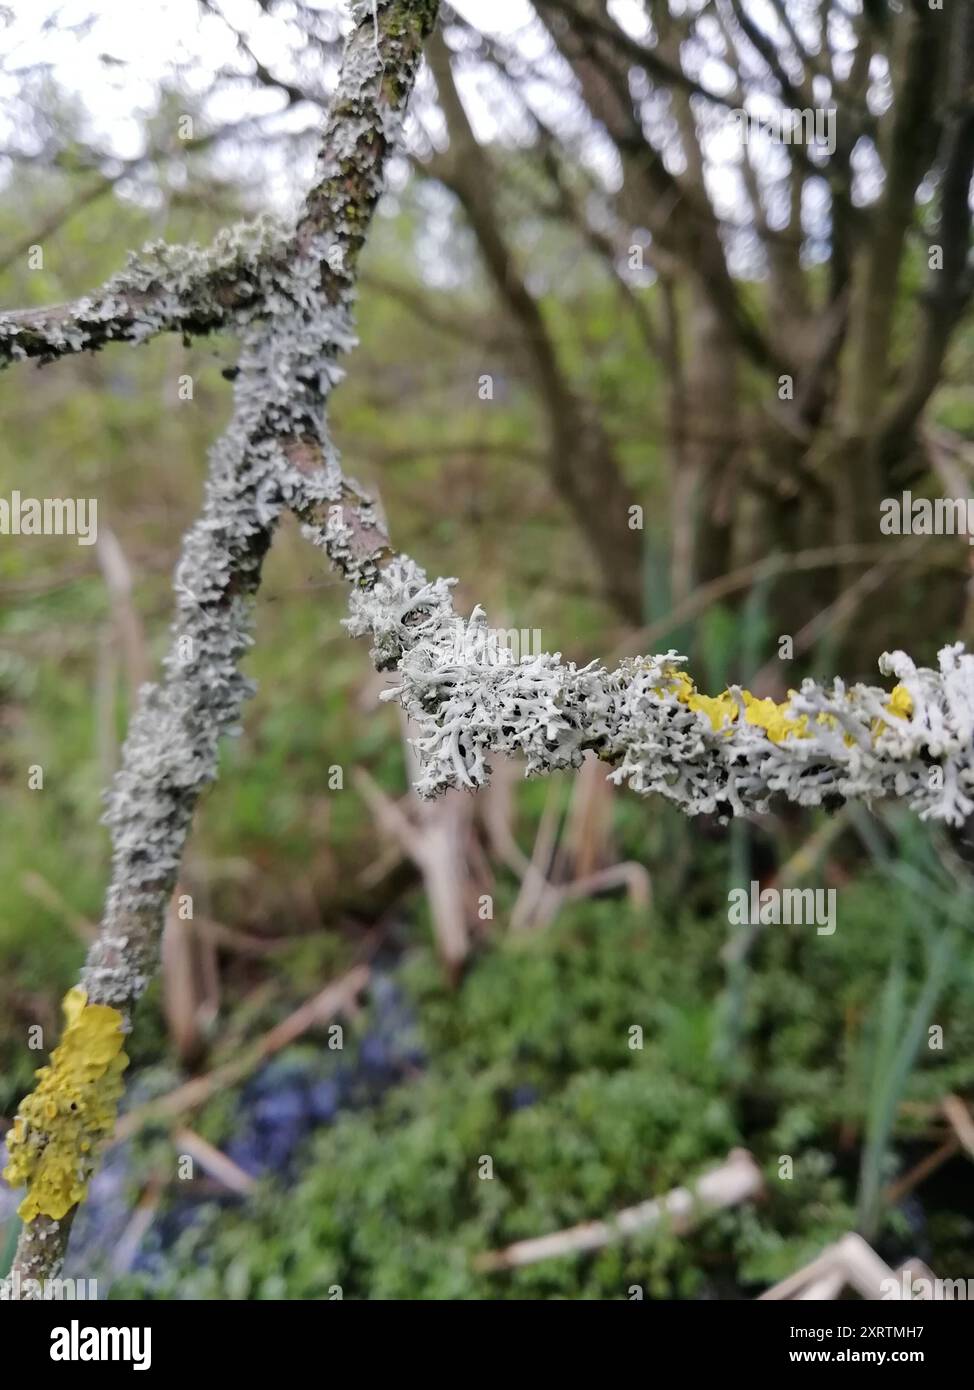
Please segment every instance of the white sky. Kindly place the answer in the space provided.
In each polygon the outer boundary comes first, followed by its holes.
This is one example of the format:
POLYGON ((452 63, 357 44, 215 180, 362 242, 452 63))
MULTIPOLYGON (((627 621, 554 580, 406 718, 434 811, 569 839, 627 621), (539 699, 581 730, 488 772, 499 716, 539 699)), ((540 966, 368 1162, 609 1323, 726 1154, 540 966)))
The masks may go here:
MULTIPOLYGON (((181 66, 188 85, 200 92, 207 90, 206 74, 222 67, 246 70, 230 30, 215 15, 203 13, 194 0, 15 0, 0 8, 9 12, 9 22, 0 29, 4 92, 8 93, 17 80, 10 71, 46 65, 59 88, 78 97, 89 115, 93 131, 124 158, 131 158, 141 151, 141 119, 153 110, 159 82, 181 66)), ((484 31, 517 42, 526 57, 537 58, 544 51, 528 0, 454 0, 454 9, 484 31)), ((270 70, 288 75, 288 48, 283 26, 261 14, 251 0, 221 0, 220 7, 233 25, 253 38, 254 49, 270 70)), ((241 88, 236 102, 225 94, 214 114, 217 119, 237 119, 251 112, 274 109, 273 94, 241 88)), ((339 0, 319 0, 315 8, 346 23, 347 7, 339 0)))
MULTIPOLYGON (((95 148, 128 161, 144 153, 145 121, 156 111, 162 82, 190 92, 211 126, 263 116, 267 133, 306 130, 320 122, 320 114, 307 105, 283 112, 284 96, 250 81, 213 86, 214 74, 222 69, 247 74, 251 68, 227 25, 192 0, 11 0, 0 8, 0 146, 22 147, 31 134, 19 117, 18 96, 22 96, 26 71, 44 67, 58 91, 73 99, 84 113, 83 138, 95 148)), ((288 33, 288 8, 272 20, 251 0, 220 0, 219 7, 232 25, 246 35, 255 53, 273 74, 305 88, 319 79, 326 94, 334 79, 313 49, 303 51, 304 70, 297 74, 291 57, 300 46, 295 29, 288 33)), ((289 207, 311 172, 287 150, 252 139, 245 145, 233 140, 212 156, 215 171, 261 185, 263 198, 282 209, 289 207)), ((502 38, 529 61, 561 66, 527 0, 455 0, 454 9, 484 32, 502 38)), ((464 98, 479 138, 525 135, 528 127, 498 86, 473 74, 462 82, 464 98)), ((333 20, 336 34, 349 23, 345 0, 315 0, 314 8, 333 20)), ((567 105, 560 83, 545 87, 538 99, 553 118, 567 105)), ((122 183, 119 194, 151 198, 151 191, 122 183)), ((634 0, 613 0, 624 8, 634 0)))
MULTIPOLYGON (((246 81, 213 87, 214 74, 221 69, 247 74, 250 62, 238 51, 234 35, 218 16, 202 12, 196 0, 10 0, 0 8, 0 148, 25 136, 16 126, 23 70, 45 65, 58 89, 72 96, 85 113, 84 139, 126 160, 143 153, 146 120, 157 108, 160 84, 179 74, 180 89, 191 91, 213 125, 258 116, 269 118, 268 131, 304 130, 320 121, 320 115, 307 105, 275 117, 284 102, 282 94, 246 81)), ((582 157, 607 185, 617 177, 615 152, 601 133, 582 117, 569 92, 568 73, 527 0, 452 0, 455 9, 480 30, 500 38, 541 74, 520 86, 527 98, 561 134, 575 136, 582 157)), ((261 188, 261 196, 281 209, 291 205, 311 173, 288 149, 252 140, 246 145, 232 141, 214 161, 217 170, 261 188)), ((529 130, 517 103, 494 69, 472 67, 461 76, 462 94, 479 138, 523 139, 529 130)), ((295 31, 288 32, 288 10, 271 20, 253 0, 219 0, 228 21, 246 35, 265 66, 285 80, 294 74, 295 31)), ((710 192, 721 215, 733 221, 742 203, 736 153, 719 132, 707 140, 710 192)), ((646 23, 640 0, 606 0, 613 15, 633 36, 642 36, 646 23)), ((703 57, 693 75, 714 91, 728 91, 724 66, 703 57)), ((334 78, 307 49, 302 59, 320 66, 299 73, 298 86, 320 78, 324 93, 334 78)), ((316 8, 339 24, 348 22, 344 0, 316 0, 316 8)), ((772 12, 762 15, 764 0, 751 0, 751 12, 773 28, 772 12)), ((760 157, 770 171, 782 153, 771 148, 760 157)), ((843 34, 835 33, 831 42, 843 48, 843 34)), ((436 140, 435 115, 426 132, 436 140)))

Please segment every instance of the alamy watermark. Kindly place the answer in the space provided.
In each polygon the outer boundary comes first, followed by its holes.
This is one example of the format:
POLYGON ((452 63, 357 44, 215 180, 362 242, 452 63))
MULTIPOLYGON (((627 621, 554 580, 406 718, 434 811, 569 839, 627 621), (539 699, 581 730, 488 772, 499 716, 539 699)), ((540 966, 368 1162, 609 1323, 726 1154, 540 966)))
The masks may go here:
POLYGON ((452 626, 452 662, 457 665, 504 666, 513 665, 524 659, 540 655, 542 650, 540 629, 497 628, 457 619, 452 626))
POLYGON ((730 118, 742 143, 747 144, 756 133, 761 133, 773 143, 784 145, 822 146, 832 156, 836 149, 836 108, 789 108, 766 115, 756 115, 743 108, 732 109, 730 118))
POLYGON ((883 1279, 880 1286, 880 1296, 882 1300, 927 1301, 974 1301, 974 1279, 944 1279, 934 1276, 914 1276, 907 1268, 899 1271, 899 1276, 883 1279))
POLYGON ((96 1279, 49 1278, 42 1281, 22 1277, 19 1270, 15 1268, 8 1277, 0 1278, 0 1301, 40 1300, 45 1301, 98 1301, 98 1284, 96 1279))
POLYGON ((97 539, 97 498, 24 498, 18 490, 14 490, 8 499, 0 496, 0 536, 59 535, 74 535, 79 545, 93 545, 97 539))
POLYGON ((728 922, 732 925, 815 925, 818 935, 832 935, 835 930, 836 889, 779 889, 771 887, 761 889, 759 882, 751 880, 749 888, 735 888, 728 892, 728 922))
POLYGON ((974 543, 974 500, 959 498, 914 498, 912 492, 906 490, 900 498, 885 498, 880 505, 880 532, 885 535, 949 536, 966 534, 969 545, 974 543))
POLYGON ((50 1359, 56 1361, 88 1362, 93 1361, 131 1362, 134 1371, 148 1370, 151 1366, 151 1327, 103 1326, 82 1326, 75 1318, 68 1326, 54 1327, 51 1332, 50 1359))

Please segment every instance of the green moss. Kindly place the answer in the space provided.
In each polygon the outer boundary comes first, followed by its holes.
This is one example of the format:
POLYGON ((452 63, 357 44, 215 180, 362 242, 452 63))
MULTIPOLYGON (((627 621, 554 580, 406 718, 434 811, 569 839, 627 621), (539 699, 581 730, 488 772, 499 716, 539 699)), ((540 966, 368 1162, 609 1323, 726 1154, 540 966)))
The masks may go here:
MULTIPOLYGON (((402 976, 416 1013, 429 1064, 420 1078, 394 1089, 376 1111, 346 1114, 310 1142, 298 1181, 284 1193, 272 1183, 242 1209, 214 1211, 182 1239, 162 1283, 127 1282, 115 1291, 173 1297, 324 1297, 338 1283, 345 1298, 627 1298, 633 1284, 650 1296, 750 1295, 791 1271, 855 1225, 855 1153, 837 1163, 840 1134, 861 1134, 868 1102, 867 1071, 872 1035, 869 1001, 877 997, 895 945, 878 924, 891 912, 893 893, 870 879, 850 893, 841 928, 826 949, 799 929, 765 933, 744 1021, 744 1082, 733 1088, 713 1057, 724 975, 718 955, 726 924, 664 910, 650 920, 613 903, 578 905, 549 930, 501 941, 480 958, 456 993, 448 992, 431 951, 415 950, 402 976), (513 1273, 476 1273, 473 1258, 485 1250, 603 1216, 681 1185, 719 1162, 739 1143, 750 1148, 767 1177, 764 1201, 707 1218, 688 1236, 659 1230, 588 1256, 549 1260, 513 1273), (859 1010, 856 1037, 844 1038, 842 1021, 859 1010), (643 1049, 628 1047, 633 1024, 643 1028, 643 1049), (478 1177, 484 1155, 492 1159, 493 1179, 478 1177), (793 1158, 792 1177, 779 1176, 785 1154, 793 1158)), ((928 1058, 911 1080, 910 1099, 940 1095, 945 1085, 974 1084, 968 981, 943 1006, 958 1031, 948 1059, 928 1058)), ((941 1212, 939 1228, 954 1269, 965 1238, 960 1219, 941 1212)))

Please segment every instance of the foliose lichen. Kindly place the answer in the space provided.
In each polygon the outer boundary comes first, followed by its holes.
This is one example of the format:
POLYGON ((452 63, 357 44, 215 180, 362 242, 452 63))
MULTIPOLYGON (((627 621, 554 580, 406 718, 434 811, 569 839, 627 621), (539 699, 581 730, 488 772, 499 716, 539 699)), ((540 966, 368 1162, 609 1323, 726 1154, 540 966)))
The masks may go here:
POLYGON ((483 639, 487 618, 478 607, 467 621, 458 617, 452 604, 452 579, 432 581, 409 557, 399 556, 370 588, 353 590, 346 627, 353 636, 371 635, 376 665, 397 670, 400 682, 383 697, 398 700, 417 727, 413 741, 422 764, 418 793, 432 797, 448 787, 478 788, 489 779, 491 754, 524 758, 526 776, 579 766, 587 749, 611 765, 610 779, 643 795, 658 794, 690 814, 765 811, 774 793, 803 806, 820 805, 827 799, 900 799, 923 817, 960 825, 974 810, 974 658, 957 643, 940 651, 938 671, 916 666, 902 651, 882 656, 879 669, 898 680, 893 690, 836 680, 827 687, 808 679, 781 704, 734 686, 714 698, 699 693, 676 652, 625 661, 613 671, 596 662, 580 667, 548 652, 503 664, 476 655, 491 648, 483 639))
POLYGON ((98 290, 65 306, 0 315, 0 365, 32 356, 46 362, 79 351, 96 351, 112 342, 142 343, 168 330, 195 335, 238 326, 264 312, 260 292, 261 269, 279 258, 287 245, 287 228, 274 218, 262 217, 221 230, 209 247, 152 242, 128 257, 127 265, 98 290))
MULTIPOLYGON (((126 740, 121 767, 109 795, 105 820, 112 830, 113 870, 102 928, 82 975, 91 998, 128 1012, 154 971, 162 923, 198 797, 217 774, 219 740, 238 731, 242 705, 254 688, 238 667, 251 642, 252 609, 266 552, 281 514, 289 506, 303 519, 327 512, 321 541, 334 563, 355 583, 375 574, 370 555, 357 555, 340 505, 349 492, 328 434, 324 404, 343 373, 336 359, 355 345, 352 317, 356 252, 381 189, 382 168, 375 141, 394 138, 403 111, 385 112, 380 90, 385 66, 399 53, 412 71, 418 61, 419 41, 387 40, 381 53, 361 34, 350 43, 307 211, 291 229, 269 224, 232 233, 215 259, 237 285, 246 283, 245 303, 226 316, 240 343, 231 425, 211 451, 202 513, 185 537, 174 581, 177 611, 162 682, 144 689, 126 740), (296 449, 313 461, 304 469, 292 461, 296 449)), ((148 258, 137 259, 124 274, 152 290, 168 314, 191 292, 199 269, 193 256, 156 247, 148 258)), ((365 499, 354 504, 360 529, 372 525, 370 506, 365 499)))

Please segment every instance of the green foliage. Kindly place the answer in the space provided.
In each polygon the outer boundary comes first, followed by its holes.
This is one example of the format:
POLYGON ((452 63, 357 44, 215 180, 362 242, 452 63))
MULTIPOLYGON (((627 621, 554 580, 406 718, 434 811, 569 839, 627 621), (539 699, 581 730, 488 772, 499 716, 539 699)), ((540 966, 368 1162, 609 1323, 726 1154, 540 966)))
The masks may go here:
MULTIPOLYGON (((500 940, 482 956, 457 992, 448 992, 430 951, 413 950, 402 972, 429 1059, 424 1074, 389 1093, 378 1109, 343 1115, 309 1143, 299 1179, 286 1189, 268 1183, 246 1207, 211 1209, 180 1241, 162 1281, 128 1279, 112 1293, 170 1297, 325 1297, 338 1284, 346 1298, 625 1298, 634 1283, 653 1296, 741 1295, 786 1274, 854 1225, 855 1171, 832 1157, 840 1130, 861 1134, 870 1098, 862 1083, 872 1064, 876 1000, 893 950, 883 926, 893 903, 880 883, 872 880, 843 900, 842 927, 828 940, 804 928, 768 928, 744 1019, 746 1080, 732 1093, 712 1055, 724 924, 659 911, 649 921, 611 903, 579 905, 544 932, 500 940), (690 1236, 659 1230, 585 1256, 567 1256, 504 1274, 477 1273, 473 1261, 477 1253, 612 1213, 691 1180, 745 1142, 767 1175, 767 1196, 761 1203, 707 1217, 690 1236), (794 1177, 778 1178, 783 1154, 794 1159, 794 1177), (643 1028, 643 1049, 628 1046, 632 1025, 643 1028), (493 1179, 477 1176, 485 1155, 493 1161, 493 1179)), ((952 1040, 945 1056, 924 1060, 908 1088, 909 1098, 938 1097, 947 1086, 974 1083, 970 980, 956 983, 942 1009, 952 1040)), ((942 1227, 955 1274, 965 1224, 956 1220, 942 1227)))

